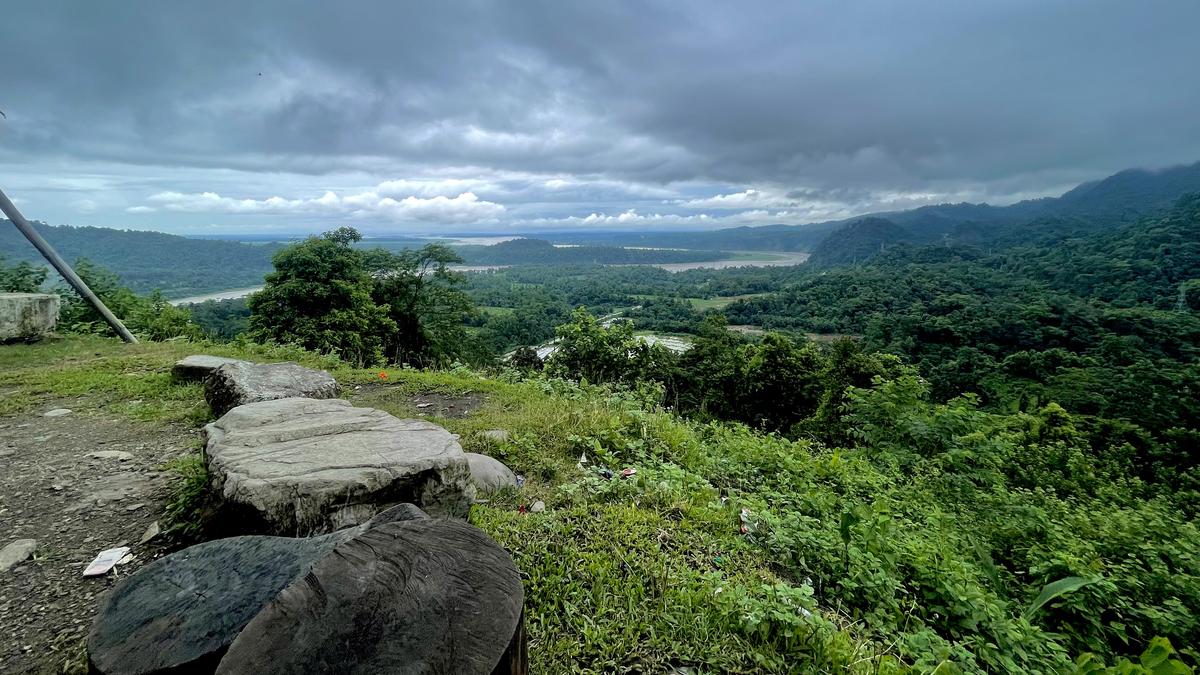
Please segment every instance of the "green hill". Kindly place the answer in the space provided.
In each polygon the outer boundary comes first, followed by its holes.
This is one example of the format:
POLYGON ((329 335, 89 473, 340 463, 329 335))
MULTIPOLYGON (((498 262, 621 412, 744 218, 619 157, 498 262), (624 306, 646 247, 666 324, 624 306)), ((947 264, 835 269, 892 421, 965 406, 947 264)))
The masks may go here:
MULTIPOLYGON (((47 408, 69 404, 82 424, 155 439, 166 425, 181 426, 199 443, 200 426, 211 417, 198 385, 172 383, 168 366, 184 354, 202 352, 262 360, 292 359, 332 370, 353 402, 412 418, 427 413, 416 402, 438 396, 472 401, 470 409, 431 419, 461 436, 465 450, 494 453, 528 479, 524 488, 476 504, 470 519, 510 551, 522 573, 532 672, 765 672, 1070 672, 1073 659, 1095 652, 1092 663, 1137 656, 1159 635, 1178 647, 1194 646, 1200 614, 1200 536, 1185 488, 1143 483, 1119 448, 1093 448, 1080 422, 1054 404, 1022 413, 984 413, 969 399, 933 404, 919 379, 906 375, 849 396, 845 414, 857 441, 843 448, 761 434, 742 426, 688 422, 637 395, 541 378, 502 381, 469 372, 388 371, 389 378, 293 350, 168 342, 128 346, 106 339, 80 337, 37 344, 0 347, 0 425, 18 425, 47 408), (511 439, 495 446, 481 432, 497 427, 510 431, 511 439), (598 469, 637 471, 625 479, 598 469), (527 512, 536 499, 545 502, 545 512, 527 512)), ((162 515, 117 511, 109 519, 158 517, 175 526, 197 524, 204 465, 195 457, 178 462, 177 498, 162 515)), ((26 577, 61 559, 50 549, 26 577)), ((1160 640, 1146 663, 1170 652, 1160 640)), ((55 448, 54 436, 38 447, 55 448)))
POLYGON ((813 250, 808 262, 815 266, 827 266, 860 263, 880 254, 897 244, 912 240, 912 235, 903 228, 888 220, 881 218, 869 217, 849 223, 830 234, 813 250))
MULTIPOLYGON (((124 284, 140 294, 160 289, 169 298, 261 284, 265 274, 271 270, 271 256, 280 247, 275 244, 253 245, 230 241, 194 239, 157 232, 89 227, 57 226, 35 223, 35 228, 70 263, 83 257, 116 273, 124 284)), ((0 255, 12 261, 27 261, 42 265, 46 264, 39 254, 7 220, 0 220, 0 255)))

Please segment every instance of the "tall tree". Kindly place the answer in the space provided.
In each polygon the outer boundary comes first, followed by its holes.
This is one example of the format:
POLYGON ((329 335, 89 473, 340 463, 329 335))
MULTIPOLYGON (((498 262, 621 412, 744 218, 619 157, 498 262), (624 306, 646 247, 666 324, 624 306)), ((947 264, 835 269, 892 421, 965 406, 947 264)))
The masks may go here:
POLYGON ((251 311, 249 335, 252 339, 292 344, 324 353, 331 353, 359 366, 383 361, 384 336, 394 333, 397 327, 385 308, 372 298, 373 281, 365 266, 363 254, 352 246, 363 238, 354 228, 343 227, 283 249, 273 257, 275 271, 267 275, 265 288, 247 299, 251 311))
POLYGON ((377 248, 364 253, 365 265, 373 280, 372 295, 374 302, 383 307, 396 329, 384 337, 383 350, 389 361, 423 366, 447 363, 464 355, 467 349, 468 337, 463 326, 463 318, 475 310, 463 289, 466 283, 464 275, 452 270, 449 265, 463 261, 451 248, 438 244, 429 244, 420 249, 409 249, 393 252, 377 248))

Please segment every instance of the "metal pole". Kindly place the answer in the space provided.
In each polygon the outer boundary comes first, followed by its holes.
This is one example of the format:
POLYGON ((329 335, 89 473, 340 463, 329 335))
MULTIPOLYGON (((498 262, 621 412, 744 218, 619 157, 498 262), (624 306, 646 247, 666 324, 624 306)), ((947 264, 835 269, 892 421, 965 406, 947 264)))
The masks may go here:
POLYGON ((90 289, 86 284, 28 222, 4 193, 0 189, 0 209, 18 229, 71 286, 101 314, 106 321, 126 343, 136 343, 139 341, 126 328, 123 324, 90 289))

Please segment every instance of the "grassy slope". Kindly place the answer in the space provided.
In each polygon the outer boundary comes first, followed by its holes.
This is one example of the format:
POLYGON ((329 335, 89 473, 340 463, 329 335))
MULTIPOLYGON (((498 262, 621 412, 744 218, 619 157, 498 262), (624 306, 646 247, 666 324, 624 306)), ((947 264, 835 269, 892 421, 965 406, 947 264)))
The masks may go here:
POLYGON ((802 619, 801 604, 816 609, 811 600, 776 574, 762 551, 739 533, 738 502, 723 503, 711 485, 652 458, 662 452, 695 453, 703 448, 694 429, 665 414, 646 413, 626 399, 556 385, 491 381, 470 373, 434 373, 390 370, 386 385, 375 371, 356 371, 302 353, 253 347, 160 343, 131 346, 100 338, 73 338, 36 345, 0 347, 0 416, 32 410, 44 399, 79 396, 140 421, 185 421, 199 426, 211 417, 199 386, 172 383, 168 370, 176 359, 198 351, 265 361, 291 359, 331 369, 355 402, 413 417, 411 397, 414 393, 483 394, 487 402, 468 418, 435 420, 461 436, 465 450, 494 453, 529 479, 521 493, 502 494, 475 508, 471 519, 510 551, 524 575, 533 673, 629 671, 662 672, 670 665, 699 666, 695 672, 776 672, 838 669, 869 652, 832 621, 802 619), (633 479, 605 481, 574 466, 583 451, 594 461, 608 455, 610 467, 638 466, 639 472, 633 479), (500 426, 514 435, 502 449, 489 448, 479 432, 500 426), (549 507, 543 514, 522 514, 517 507, 541 498, 549 507))

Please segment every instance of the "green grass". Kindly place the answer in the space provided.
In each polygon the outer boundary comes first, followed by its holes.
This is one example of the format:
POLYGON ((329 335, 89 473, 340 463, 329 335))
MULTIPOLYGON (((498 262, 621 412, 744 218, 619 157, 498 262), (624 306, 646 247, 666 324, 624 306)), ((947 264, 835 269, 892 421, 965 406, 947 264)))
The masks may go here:
POLYGON ((712 309, 720 309, 740 300, 748 299, 768 295, 768 293, 758 293, 756 294, 747 294, 732 296, 722 296, 710 298, 689 298, 688 300, 696 310, 702 311, 712 309))

